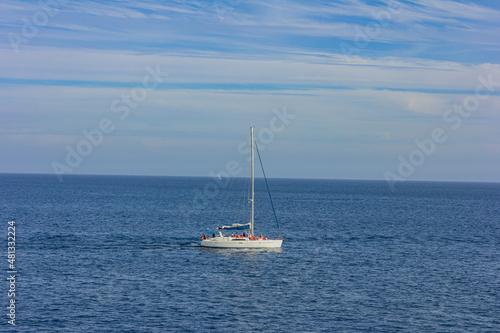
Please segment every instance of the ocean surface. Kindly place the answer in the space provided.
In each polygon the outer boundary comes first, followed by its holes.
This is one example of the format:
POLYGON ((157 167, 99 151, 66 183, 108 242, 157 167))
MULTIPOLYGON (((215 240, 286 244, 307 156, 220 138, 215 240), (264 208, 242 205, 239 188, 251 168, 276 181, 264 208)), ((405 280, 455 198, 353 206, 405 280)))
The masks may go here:
MULTIPOLYGON (((409 182, 398 184, 394 193, 384 181, 312 180, 269 179, 269 184, 285 241, 281 250, 218 250, 199 248, 200 237, 207 228, 214 228, 219 223, 244 222, 245 215, 229 214, 236 206, 241 178, 232 183, 206 178, 111 176, 65 176, 63 183, 53 175, 22 175, 0 174, 0 228, 2 235, 1 318, 0 331, 37 332, 446 332, 500 332, 500 184, 477 183, 409 182), (8 325, 7 223, 13 218, 16 224, 16 326, 8 325)), ((256 186, 256 233, 277 237, 278 232, 263 180, 258 179, 256 186)))

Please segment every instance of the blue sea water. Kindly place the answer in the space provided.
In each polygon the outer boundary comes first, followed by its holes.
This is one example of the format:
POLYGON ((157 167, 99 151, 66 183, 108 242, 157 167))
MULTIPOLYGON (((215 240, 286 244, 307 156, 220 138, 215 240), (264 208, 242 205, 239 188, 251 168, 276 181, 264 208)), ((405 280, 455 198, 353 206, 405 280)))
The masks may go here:
MULTIPOLYGON (((216 181, 206 178, 107 176, 68 176, 60 183, 54 175, 22 175, 2 174, 0 178, 0 229, 3 235, 2 290, 0 331, 41 332, 354 332, 364 331, 385 332, 500 332, 500 184, 475 183, 407 182, 399 184, 393 194, 385 182, 371 181, 270 179, 270 185, 285 241, 279 251, 203 249, 199 247, 200 236, 206 228, 215 226, 226 198, 216 181), (8 325, 7 238, 7 221, 16 220, 16 327, 8 325)), ((276 236, 277 230, 262 179, 256 183, 256 232, 276 236)), ((223 223, 242 222, 226 214, 223 223)))

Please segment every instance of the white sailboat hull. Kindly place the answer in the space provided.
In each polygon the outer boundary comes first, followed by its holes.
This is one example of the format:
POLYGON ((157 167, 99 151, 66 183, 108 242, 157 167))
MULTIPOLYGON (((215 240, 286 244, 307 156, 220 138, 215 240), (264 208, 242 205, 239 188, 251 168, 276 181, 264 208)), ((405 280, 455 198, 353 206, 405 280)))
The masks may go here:
POLYGON ((202 240, 201 245, 202 247, 221 248, 281 248, 283 240, 281 239, 254 240, 250 240, 246 238, 222 237, 216 236, 218 237, 202 240))

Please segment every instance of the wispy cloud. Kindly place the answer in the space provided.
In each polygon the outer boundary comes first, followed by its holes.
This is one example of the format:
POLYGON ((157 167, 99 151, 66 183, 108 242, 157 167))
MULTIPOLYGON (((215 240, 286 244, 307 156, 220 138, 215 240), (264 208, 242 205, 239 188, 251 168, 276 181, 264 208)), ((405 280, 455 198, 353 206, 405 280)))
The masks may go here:
MULTIPOLYGON (((286 106, 297 115, 297 120, 276 143, 275 170, 285 161, 291 162, 298 153, 307 157, 297 168, 301 174, 330 177, 372 178, 389 168, 395 156, 411 148, 414 138, 428 136, 429 127, 442 126, 442 113, 450 106, 475 93, 479 77, 493 76, 493 80, 500 81, 499 51, 500 5, 448 0, 398 1, 371 1, 351 0, 306 2, 297 0, 224 2, 230 7, 222 17, 212 1, 106 1, 66 2, 52 18, 14 52, 8 36, 13 34, 22 37, 26 22, 33 23, 33 15, 42 10, 38 2, 4 0, 0 6, 0 29, 5 37, 0 40, 0 138, 3 144, 0 153, 11 162, 0 171, 22 170, 27 161, 16 154, 18 150, 36 158, 35 164, 47 167, 65 151, 64 146, 76 142, 84 129, 91 129, 103 117, 116 117, 110 109, 111 102, 140 83, 146 66, 159 66, 171 74, 113 134, 108 137, 98 153, 83 166, 82 172, 105 172, 116 161, 126 161, 128 153, 138 157, 142 152, 153 165, 169 165, 170 157, 179 163, 164 173, 206 174, 206 168, 195 161, 223 159, 221 151, 233 149, 239 139, 240 128, 250 124, 265 125, 273 108, 286 106), (358 53, 346 61, 341 46, 342 42, 354 44, 356 37, 369 24, 380 24, 380 29, 358 53), (383 26, 380 20, 389 8, 394 8, 383 26), (187 151, 197 151, 196 159, 187 151), (224 147, 214 153, 213 146, 224 147), (353 162, 360 170, 352 170, 353 162)), ((456 161, 461 155, 485 156, 498 151, 499 92, 495 91, 455 137, 444 146, 456 161)), ((142 168, 135 164, 130 170, 142 168)))
POLYGON ((270 55, 256 59, 251 55, 235 55, 228 57, 221 53, 210 53, 193 56, 163 54, 147 55, 135 52, 101 51, 86 49, 76 49, 27 47, 23 53, 19 55, 4 50, 4 63, 0 64, 2 75, 1 82, 36 84, 42 80, 51 80, 56 84, 79 85, 87 83, 91 85, 98 81, 110 86, 121 86, 125 83, 133 84, 144 70, 145 64, 160 64, 172 73, 169 83, 245 84, 265 86, 300 87, 304 89, 322 87, 355 89, 359 88, 377 88, 419 90, 455 90, 466 91, 475 88, 474 79, 481 75, 500 71, 500 65, 491 64, 471 65, 452 62, 406 58, 389 58, 371 59, 357 58, 348 63, 340 56, 327 58, 317 55, 300 55, 290 56, 285 60, 278 60, 270 55))
MULTIPOLYGON (((404 42, 407 46, 418 46, 425 42, 443 40, 448 44, 452 41, 474 45, 482 43, 499 46, 500 42, 494 37, 499 32, 496 20, 500 13, 498 9, 467 3, 428 0, 420 2, 388 2, 383 6, 360 1, 318 2, 305 3, 296 1, 261 1, 243 2, 234 8, 223 22, 219 21, 212 5, 196 1, 157 3, 153 2, 137 3, 127 1, 102 3, 94 1, 79 3, 70 2, 59 10, 63 13, 50 22, 44 29, 57 29, 43 38, 50 38, 52 43, 62 46, 74 37, 74 33, 94 31, 95 35, 85 35, 86 43, 102 43, 105 39, 112 43, 105 48, 114 47, 122 50, 126 46, 115 41, 117 37, 134 45, 147 42, 150 46, 169 45, 173 38, 181 43, 198 42, 204 47, 220 48, 230 43, 241 44, 240 49, 248 50, 258 46, 262 52, 263 48, 281 45, 292 46, 296 43, 308 50, 325 48, 320 43, 332 43, 329 52, 338 53, 338 40, 312 40, 306 43, 297 40, 304 37, 317 38, 335 38, 352 41, 359 29, 363 29, 367 23, 376 21, 379 16, 390 22, 383 27, 383 31, 372 38, 373 42, 394 44, 404 42), (397 9, 388 17, 382 14, 397 3, 397 9)), ((5 26, 12 27, 16 24, 21 25, 21 18, 41 8, 31 3, 22 9, 15 2, 7 1, 4 5, 7 10, 0 17, 0 22, 5 26)))

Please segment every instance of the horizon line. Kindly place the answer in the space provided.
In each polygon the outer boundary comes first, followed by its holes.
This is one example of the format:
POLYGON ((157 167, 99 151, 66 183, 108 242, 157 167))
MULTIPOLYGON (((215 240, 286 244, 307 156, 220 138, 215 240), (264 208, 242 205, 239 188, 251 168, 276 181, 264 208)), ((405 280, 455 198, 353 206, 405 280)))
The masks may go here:
MULTIPOLYGON (((114 177, 135 177, 177 178, 206 178, 210 179, 215 178, 210 176, 190 175, 169 175, 147 174, 112 174, 90 173, 77 173, 73 174, 66 174, 65 177, 80 176, 114 177)), ((350 178, 331 178, 305 177, 267 177, 268 179, 287 180, 320 180, 343 181, 357 181, 380 182, 387 182, 385 179, 372 179, 350 178)), ((397 184, 410 183, 423 182, 446 183, 472 183, 495 184, 500 184, 500 181, 489 181, 453 180, 421 180, 417 179, 413 180, 398 181, 397 184)), ((32 172, 0 172, 0 175, 28 175, 51 176, 58 177, 54 173, 32 172)), ((242 177, 231 177, 229 178, 242 179, 249 178, 241 176, 242 177)), ((263 179, 265 178, 257 176, 254 178, 263 179)))

